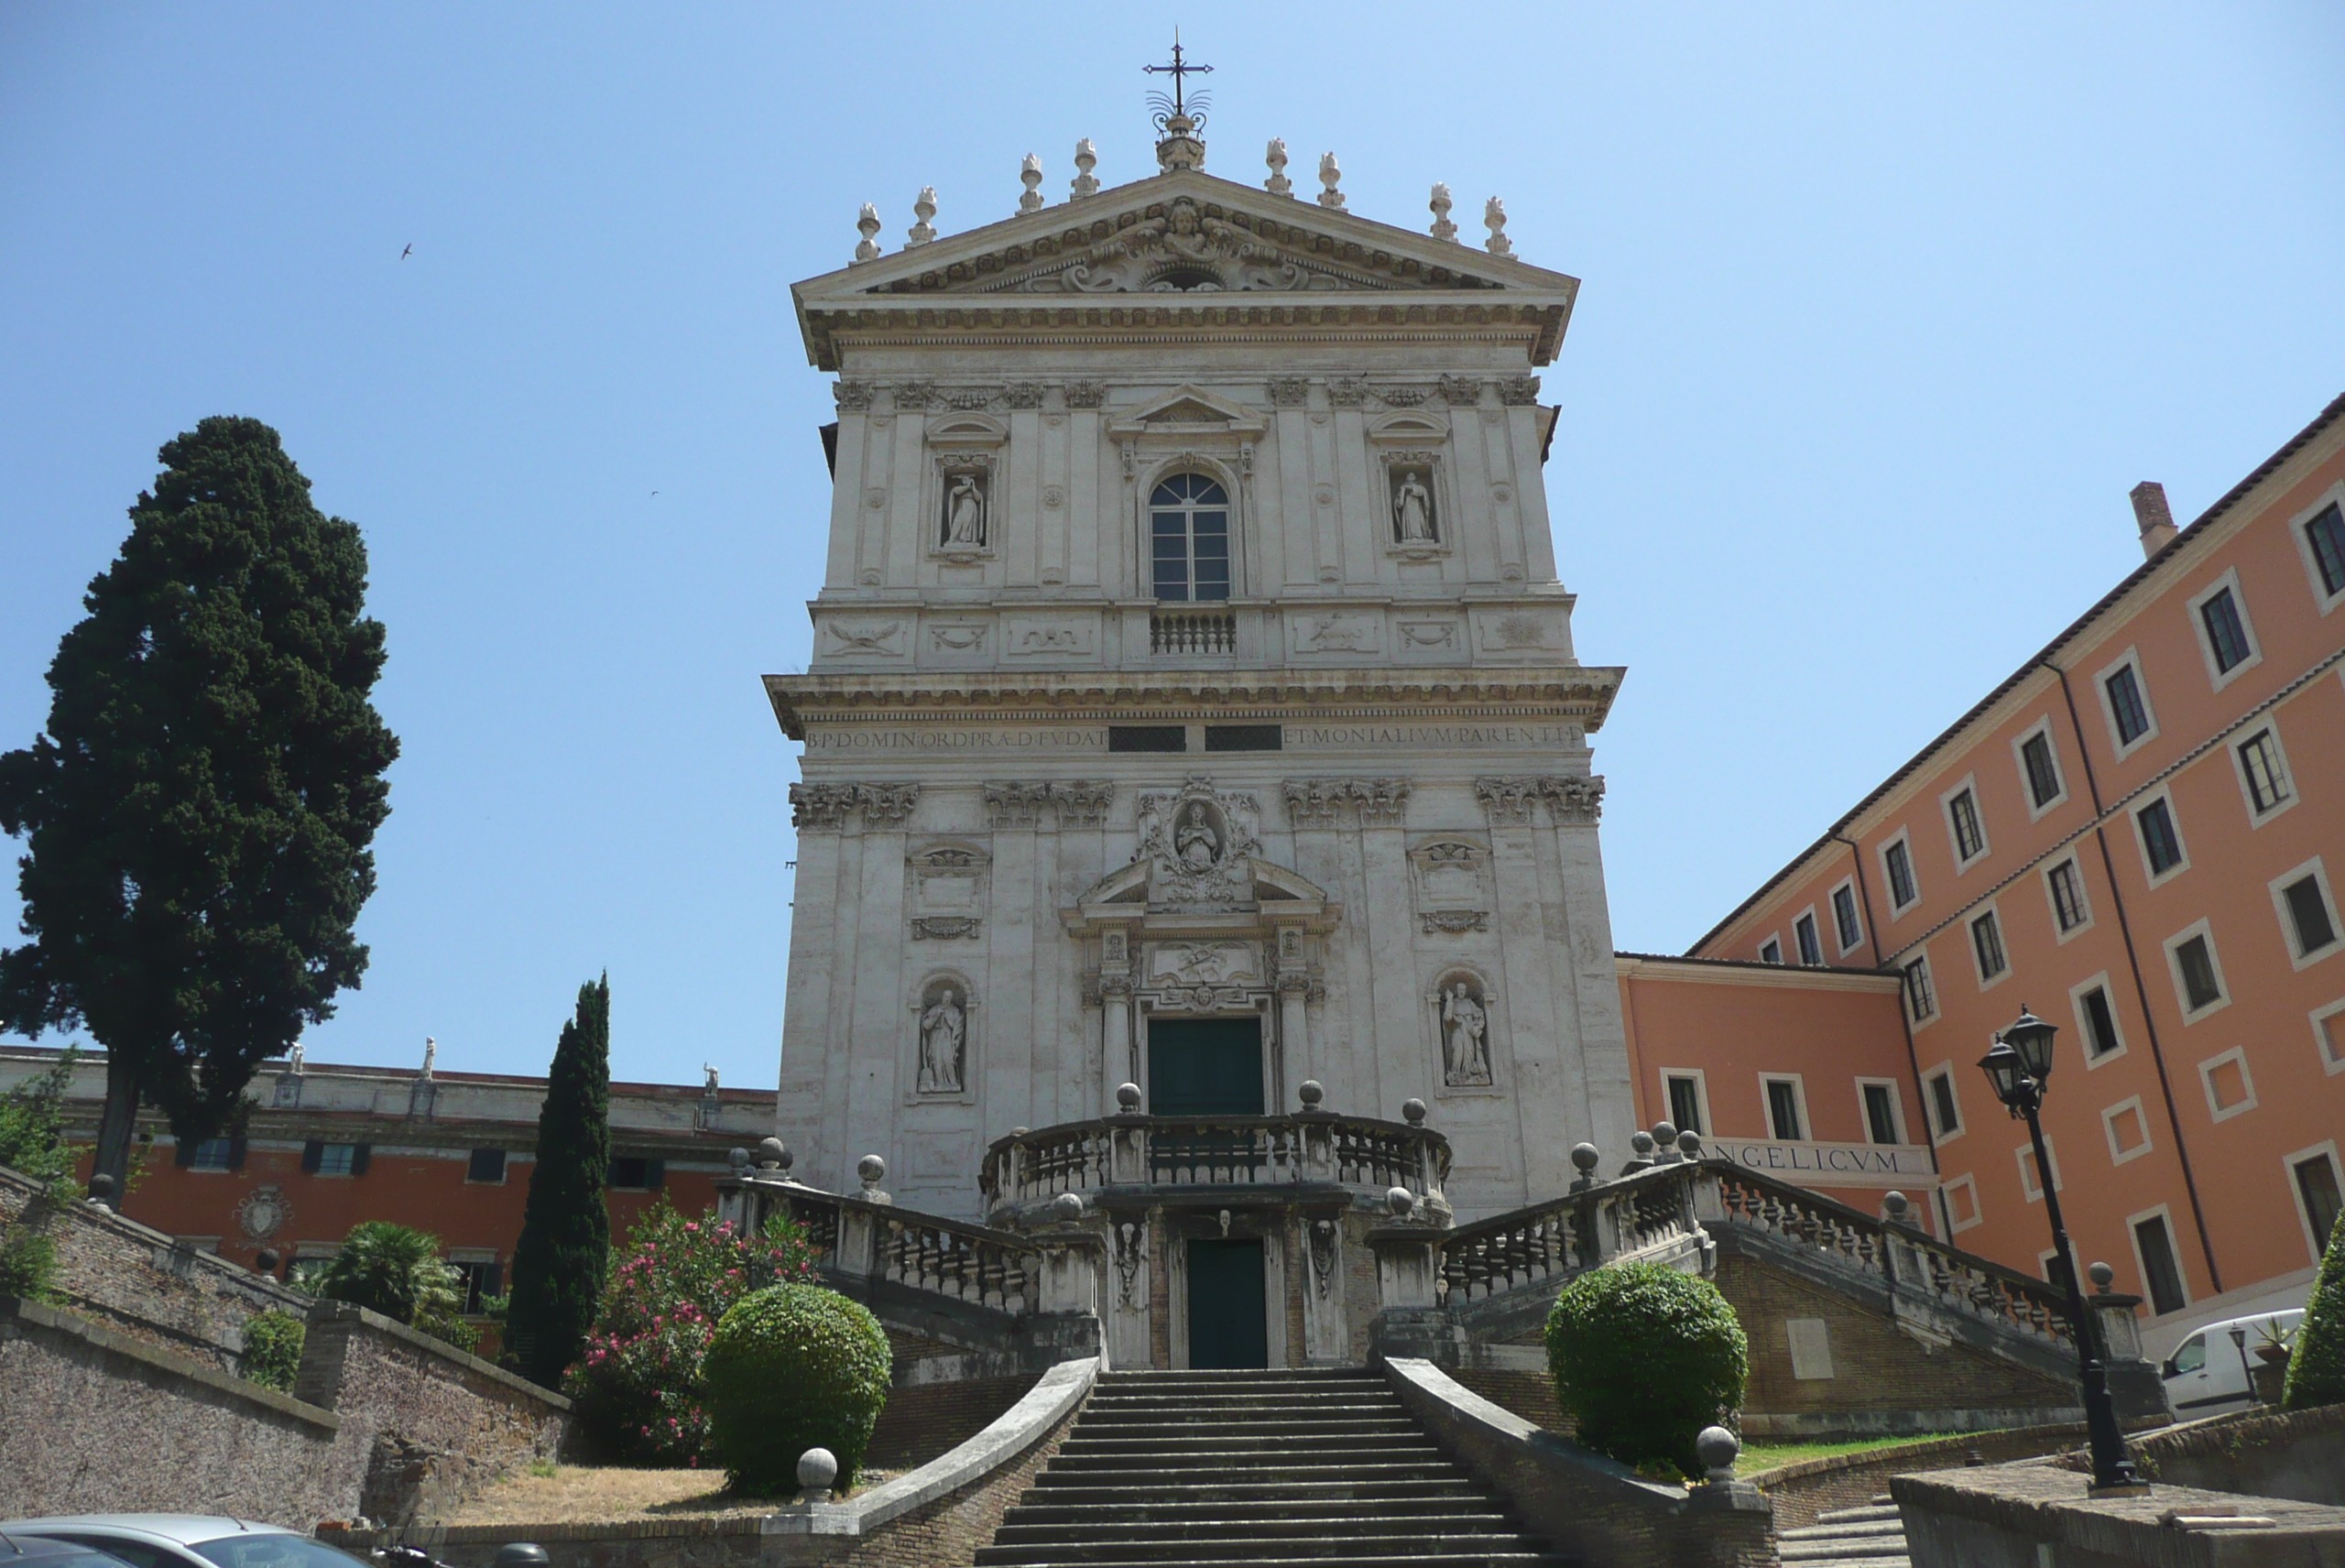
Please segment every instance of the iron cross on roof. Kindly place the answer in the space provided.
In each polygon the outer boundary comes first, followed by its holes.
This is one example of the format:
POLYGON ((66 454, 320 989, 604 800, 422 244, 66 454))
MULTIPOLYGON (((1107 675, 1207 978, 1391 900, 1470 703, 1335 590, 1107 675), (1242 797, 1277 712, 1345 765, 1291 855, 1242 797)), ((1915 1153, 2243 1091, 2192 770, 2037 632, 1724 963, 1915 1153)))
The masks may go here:
POLYGON ((1154 123, 1161 131, 1172 118, 1186 118, 1200 126, 1204 122, 1204 112, 1209 105, 1209 96, 1201 92, 1193 106, 1184 101, 1184 76, 1190 74, 1208 74, 1214 70, 1213 66, 1185 63, 1177 28, 1171 64, 1149 64, 1142 68, 1149 74, 1170 74, 1173 82, 1173 93, 1169 100, 1161 93, 1150 93, 1149 101, 1154 111, 1154 123))

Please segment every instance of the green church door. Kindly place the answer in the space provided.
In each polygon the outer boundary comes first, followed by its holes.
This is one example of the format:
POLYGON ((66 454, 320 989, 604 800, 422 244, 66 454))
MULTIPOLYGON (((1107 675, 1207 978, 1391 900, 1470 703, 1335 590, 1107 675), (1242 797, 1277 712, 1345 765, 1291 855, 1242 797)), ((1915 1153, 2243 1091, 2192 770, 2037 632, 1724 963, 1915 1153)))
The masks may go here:
POLYGON ((1260 1019, 1251 1018, 1156 1019, 1149 1024, 1150 1111, 1156 1116, 1258 1116, 1263 1114, 1263 1063, 1260 1019))
POLYGON ((1268 1361, 1263 1243, 1259 1239, 1196 1239, 1186 1243, 1189 1366, 1195 1369, 1266 1367, 1268 1361))

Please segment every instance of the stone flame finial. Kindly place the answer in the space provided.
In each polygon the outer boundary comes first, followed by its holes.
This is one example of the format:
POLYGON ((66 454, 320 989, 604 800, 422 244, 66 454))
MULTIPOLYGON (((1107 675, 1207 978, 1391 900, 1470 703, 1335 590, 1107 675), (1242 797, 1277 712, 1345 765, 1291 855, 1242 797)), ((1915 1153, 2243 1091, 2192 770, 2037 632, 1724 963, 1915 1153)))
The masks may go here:
POLYGON ((1345 206, 1345 198, 1338 188, 1341 173, 1336 155, 1331 151, 1323 154, 1318 165, 1318 174, 1324 188, 1317 197, 1318 203, 1326 208, 1342 210, 1345 206))
POLYGON ((1434 217, 1429 232, 1437 240, 1455 242, 1458 232, 1457 227, 1449 215, 1454 204, 1450 190, 1445 182, 1436 182, 1432 186, 1429 208, 1434 217))
POLYGON ((1269 141, 1266 151, 1266 164, 1271 172, 1264 183, 1264 189, 1273 195, 1292 196, 1292 183, 1285 172, 1289 158, 1288 150, 1282 138, 1274 137, 1269 141))
POLYGON ((1486 249, 1492 255, 1504 256, 1512 255, 1511 244, 1504 233, 1507 216, 1502 199, 1492 195, 1486 203, 1484 222, 1490 232, 1486 249))
POLYGON ((1071 199, 1080 199, 1096 194, 1101 186, 1094 172, 1098 159, 1093 139, 1085 137, 1078 141, 1074 148, 1074 160, 1078 171, 1070 187, 1071 199))
POLYGON ((1038 211, 1046 203, 1039 191, 1043 174, 1038 155, 1029 153, 1021 160, 1020 180, 1024 189, 1019 200, 1019 210, 1021 213, 1038 211))
POLYGON ((878 258, 882 253, 875 239, 883 224, 874 204, 867 202, 862 205, 856 224, 857 229, 862 236, 855 251, 854 259, 857 264, 878 258))
POLYGON ((936 239, 937 233, 931 222, 938 209, 934 187, 923 187, 914 203, 916 223, 908 231, 907 248, 931 243, 936 239))

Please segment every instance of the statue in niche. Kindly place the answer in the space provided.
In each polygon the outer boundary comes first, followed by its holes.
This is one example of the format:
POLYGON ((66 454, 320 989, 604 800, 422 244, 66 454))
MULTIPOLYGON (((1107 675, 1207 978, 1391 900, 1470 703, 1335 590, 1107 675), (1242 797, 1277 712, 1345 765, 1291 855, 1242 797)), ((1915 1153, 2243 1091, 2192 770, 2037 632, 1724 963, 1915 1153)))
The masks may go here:
POLYGON ((1211 870, 1219 857, 1220 840, 1200 802, 1192 801, 1183 815, 1175 834, 1175 848, 1182 865, 1194 874, 1211 870))
POLYGON ((1398 540, 1404 544, 1431 544, 1436 541, 1430 493, 1415 470, 1407 470, 1394 491, 1393 513, 1398 540))
POLYGON ((1487 1014, 1481 1003, 1474 997, 1465 981, 1455 982, 1440 1002, 1445 1083, 1453 1086, 1487 1085, 1491 1080, 1486 1043, 1487 1014))
POLYGON ((965 473, 953 476, 947 495, 943 545, 953 549, 983 549, 986 543, 986 500, 979 475, 965 473))
POLYGON ((917 1084, 920 1093, 959 1093, 963 1089, 966 1017, 954 988, 946 985, 922 1012, 920 1027, 920 1052, 917 1084))

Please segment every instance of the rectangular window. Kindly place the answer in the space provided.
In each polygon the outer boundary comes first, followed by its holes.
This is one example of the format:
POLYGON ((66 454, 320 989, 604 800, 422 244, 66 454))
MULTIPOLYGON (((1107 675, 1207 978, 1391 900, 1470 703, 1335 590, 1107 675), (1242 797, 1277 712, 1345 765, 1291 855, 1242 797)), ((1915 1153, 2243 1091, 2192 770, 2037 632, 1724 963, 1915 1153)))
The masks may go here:
POLYGON ((2318 1051, 2326 1072, 2329 1073, 2345 1073, 2345 1002, 2336 1002, 2311 1014, 2311 1021, 2318 1051))
POLYGON ((1852 887, 1845 884, 1834 890, 1831 901, 1839 947, 1843 954, 1857 947, 1862 937, 1856 895, 1852 887))
POLYGON ((2274 731, 2266 727, 2235 746, 2253 814, 2259 817, 2268 813, 2291 798, 2274 731))
POLYGON ((2113 1165, 2121 1165, 2148 1152, 2150 1149, 2150 1133, 2140 1098, 2137 1094, 2102 1112, 2105 1137, 2113 1165))
MULTIPOLYGON (((2023 1197, 2030 1203, 2041 1201, 2043 1194, 2043 1180, 2032 1145, 2022 1145, 2015 1151, 2021 1180, 2023 1197)), ((2065 1191, 2065 1185, 2060 1175, 2056 1149, 2048 1136, 2045 1140, 2046 1150, 2051 1161, 2053 1183, 2056 1191, 2065 1191)))
POLYGON ((1762 963, 1780 965, 1783 961, 1783 948, 1779 937, 1771 936, 1760 947, 1760 958, 1762 963))
POLYGON ((1868 1129, 1871 1142, 1878 1144, 1897 1144, 1903 1141, 1893 1085, 1879 1083, 1868 1083, 1860 1086, 1868 1129))
POLYGON ((1935 1139, 1943 1141, 1958 1135, 1963 1130, 1952 1070, 1950 1066, 1936 1070, 1925 1080, 1928 1094, 1935 1139))
POLYGON ((494 1259, 452 1258, 448 1261, 458 1276, 461 1297, 460 1313, 477 1317, 485 1312, 486 1301, 500 1294, 502 1287, 501 1265, 494 1259))
POLYGON ((2137 671, 2132 664, 2127 663, 2110 675, 2103 684, 2120 746, 2130 746, 2149 732, 2150 721, 2137 671))
POLYGON ((2070 857, 2051 867, 2047 875, 2047 882, 2058 930, 2063 933, 2074 931, 2087 923, 2090 919, 2079 866, 2074 858, 2070 857))
POLYGON ((1915 902, 1918 893, 1906 841, 1902 837, 1889 844, 1883 851, 1883 860, 1893 908, 1902 910, 1915 902))
POLYGON ((2247 660, 2252 652, 2233 589, 2226 585, 2201 602, 2198 608, 2218 673, 2227 674, 2247 660))
POLYGON ((2292 1163, 2291 1171, 2307 1225, 2314 1242, 2313 1252, 2316 1262, 2321 1258, 2335 1230, 2341 1212, 2345 1212, 2345 1192, 2341 1192, 2336 1160, 2325 1149, 2292 1163))
POLYGON ((1701 1114, 1701 1084, 1698 1079, 1689 1075, 1671 1074, 1666 1079, 1672 1122, 1681 1131, 1705 1132, 1704 1120, 1701 1114))
POLYGON ((1186 728, 1180 724, 1141 725, 1126 724, 1110 724, 1107 731, 1108 749, 1110 753, 1137 753, 1183 752, 1186 747, 1186 728))
POLYGON ((2154 1214, 2134 1221, 2132 1227, 2146 1288, 2154 1314, 2163 1315, 2180 1311, 2188 1304, 2166 1219, 2163 1214, 2154 1214))
POLYGON ((2345 516, 2339 504, 2331 502, 2303 525, 2305 538, 2323 591, 2329 597, 2345 594, 2345 516))
POLYGON ((610 1160, 607 1184, 611 1189, 633 1191, 657 1191, 663 1185, 664 1161, 657 1158, 615 1155, 610 1160))
POLYGON ((1940 1190, 1941 1200, 1946 1209, 1949 1232, 1958 1233, 1980 1224, 1982 1214, 1974 1178, 1968 1173, 1947 1182, 1940 1190))
POLYGON ((1947 809, 1958 863, 1966 865, 1985 853, 1985 841, 1973 791, 1964 788, 1947 800, 1947 809))
POLYGON ((2163 796, 2150 802, 2134 812, 2145 858, 2153 878, 2162 877, 2180 866, 2184 857, 2169 800, 2163 796))
POLYGON ((1970 921, 1970 934, 1981 983, 1991 982, 2004 974, 2008 966, 1998 920, 1994 911, 1990 909, 1970 921))
POLYGON ((2173 957, 2187 1014, 2201 1011, 2224 998, 2209 937, 2202 933, 2190 935, 2173 948, 2173 957))
POLYGON ((2280 888, 2280 898, 2288 916, 2296 959, 2304 960, 2322 952, 2338 941, 2337 928, 2318 876, 2309 872, 2280 888))
POLYGON ((1920 955, 1904 966, 1903 970, 1909 1016, 1915 1024, 1925 1022, 1936 1016, 1936 1007, 1926 955, 1920 955))
POLYGON ((1817 966, 1823 963, 1817 923, 1813 913, 1804 913, 1794 921, 1794 933, 1802 964, 1809 966, 1817 966))
POLYGON ((228 1171, 232 1167, 233 1139, 222 1137, 202 1139, 195 1143, 186 1163, 190 1170, 228 1171))
POLYGON ((2079 1008, 2085 1026, 2086 1047, 2090 1060, 2109 1056, 2122 1047, 2107 987, 2095 985, 2079 997, 2079 1008))
POLYGON ((1275 724, 1207 724, 1205 728, 1205 750, 1208 752, 1258 752, 1279 751, 1282 749, 1282 726, 1275 724))
POLYGON ((2020 754, 2024 776, 2033 806, 2040 811, 2056 802, 2065 791, 2048 729, 2040 729, 2021 742, 2020 754))
POLYGON ((1797 1083, 1792 1079, 1770 1078, 1763 1081, 1766 1094, 1772 1136, 1778 1140, 1800 1141, 1805 1137, 1800 1102, 1801 1098, 1797 1083))
POLYGON ((507 1174, 507 1153, 504 1149, 478 1148, 470 1151, 466 1179, 468 1182, 486 1184, 504 1184, 507 1174))
POLYGON ((317 1162, 313 1168, 316 1174, 327 1176, 344 1176, 356 1174, 356 1144, 326 1142, 321 1145, 317 1162))

